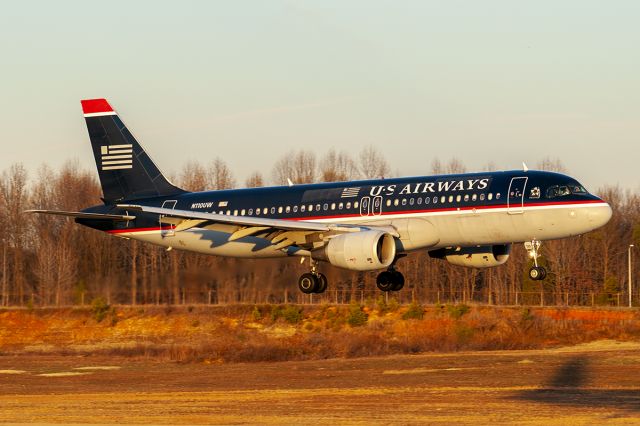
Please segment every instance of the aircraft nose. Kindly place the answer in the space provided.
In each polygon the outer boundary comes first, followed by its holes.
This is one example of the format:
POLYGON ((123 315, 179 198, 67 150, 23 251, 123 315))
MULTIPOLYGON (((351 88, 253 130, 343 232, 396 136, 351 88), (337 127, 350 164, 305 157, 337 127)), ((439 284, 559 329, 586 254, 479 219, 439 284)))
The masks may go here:
POLYGON ((612 216, 612 210, 609 204, 605 203, 603 205, 595 206, 589 208, 588 219, 593 228, 598 228, 603 226, 608 223, 612 216))

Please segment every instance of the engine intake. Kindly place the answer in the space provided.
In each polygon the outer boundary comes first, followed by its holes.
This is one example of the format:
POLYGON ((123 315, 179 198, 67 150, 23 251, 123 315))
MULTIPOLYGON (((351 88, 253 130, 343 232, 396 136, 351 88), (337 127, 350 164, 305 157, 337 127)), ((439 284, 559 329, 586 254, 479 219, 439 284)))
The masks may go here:
POLYGON ((318 259, 327 261, 333 265, 350 270, 365 271, 381 269, 388 267, 394 261, 396 254, 396 245, 395 238, 391 235, 382 231, 369 230, 351 233, 341 234, 330 239, 328 243, 324 248, 314 252, 313 257, 318 259))
POLYGON ((429 255, 434 258, 446 259, 450 263, 458 266, 462 266, 480 268, 485 268, 497 266, 504 264, 508 259, 511 248, 511 243, 504 245, 483 246, 473 247, 462 247, 446 248, 430 251, 429 255))

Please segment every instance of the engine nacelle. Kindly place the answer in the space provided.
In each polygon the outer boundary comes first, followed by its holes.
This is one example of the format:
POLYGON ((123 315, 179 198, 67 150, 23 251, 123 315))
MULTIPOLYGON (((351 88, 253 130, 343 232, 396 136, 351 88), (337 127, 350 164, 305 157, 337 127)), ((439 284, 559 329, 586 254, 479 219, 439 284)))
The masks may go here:
POLYGON ((482 268, 492 267, 504 264, 508 259, 511 248, 511 243, 504 245, 483 246, 475 247, 465 247, 445 248, 428 252, 430 256, 436 258, 443 258, 453 265, 469 267, 482 268))
POLYGON ((381 269, 388 267, 393 261, 396 255, 396 245, 395 238, 391 235, 382 231, 369 230, 357 232, 341 234, 330 239, 328 243, 324 248, 314 252, 312 257, 327 261, 333 265, 350 270, 365 271, 381 269))

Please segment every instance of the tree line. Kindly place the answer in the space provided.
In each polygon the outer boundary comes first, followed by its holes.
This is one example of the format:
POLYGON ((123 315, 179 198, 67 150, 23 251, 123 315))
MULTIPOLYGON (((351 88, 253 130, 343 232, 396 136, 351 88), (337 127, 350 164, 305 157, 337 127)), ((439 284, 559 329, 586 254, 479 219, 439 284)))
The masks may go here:
MULTIPOLYGON (((97 298, 104 298, 108 303, 133 304, 251 303, 298 301, 297 277, 309 268, 297 259, 231 259, 165 249, 144 243, 116 238, 75 224, 72 219, 23 213, 26 209, 37 208, 76 211, 100 203, 101 192, 95 169, 86 170, 71 160, 57 171, 44 164, 32 177, 22 164, 11 165, 0 175, 0 222, 3 226, 0 280, 0 306, 56 306, 85 304, 97 298)), ((484 270, 455 267, 442 260, 431 259, 426 251, 415 252, 400 260, 397 266, 406 276, 405 294, 423 301, 480 301, 499 304, 536 303, 531 294, 541 293, 540 302, 588 304, 595 302, 608 304, 626 300, 629 244, 640 246, 640 193, 613 186, 603 186, 594 192, 611 204, 614 213, 610 222, 603 228, 582 236, 543 243, 542 261, 551 272, 543 282, 531 282, 526 275, 531 262, 521 244, 515 244, 509 260, 505 265, 484 270)), ((271 184, 306 183, 389 177, 392 169, 383 155, 373 147, 367 147, 356 156, 332 149, 320 156, 305 150, 291 151, 276 160, 268 177, 255 171, 244 182, 245 188, 271 184)), ((226 189, 241 186, 224 160, 216 158, 209 162, 189 161, 171 179, 186 190, 226 189)), ((338 294, 376 296, 375 272, 350 272, 322 264, 322 270, 330 281, 330 290, 324 298, 339 301, 338 294)), ((426 174, 467 172, 464 164, 455 158, 445 162, 435 159, 426 174)), ((538 169, 565 171, 561 161, 547 158, 538 163, 538 169)), ((640 304, 640 280, 634 294, 634 304, 640 304)), ((639 262, 633 262, 633 275, 637 274, 639 262)), ((491 163, 484 170, 496 169, 491 163)))

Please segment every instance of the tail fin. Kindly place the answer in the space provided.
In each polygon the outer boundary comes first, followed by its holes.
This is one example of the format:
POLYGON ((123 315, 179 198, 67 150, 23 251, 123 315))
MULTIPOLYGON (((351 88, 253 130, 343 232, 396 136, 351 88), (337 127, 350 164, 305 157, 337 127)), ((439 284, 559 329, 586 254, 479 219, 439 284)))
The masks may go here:
POLYGON ((105 203, 115 203, 120 201, 160 196, 168 196, 186 192, 173 185, 167 180, 123 123, 116 113, 105 99, 81 100, 82 106, 104 196, 105 203))

